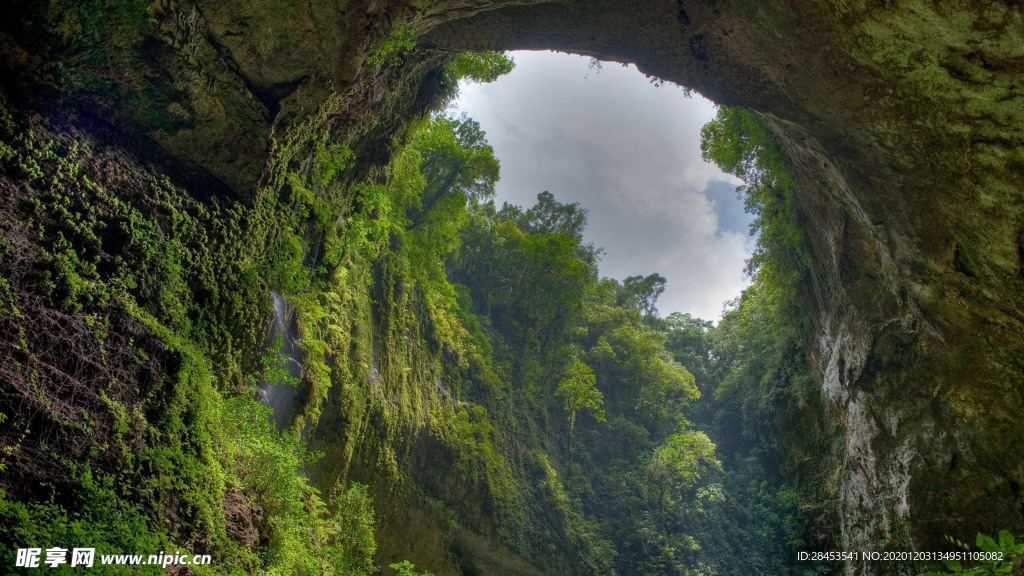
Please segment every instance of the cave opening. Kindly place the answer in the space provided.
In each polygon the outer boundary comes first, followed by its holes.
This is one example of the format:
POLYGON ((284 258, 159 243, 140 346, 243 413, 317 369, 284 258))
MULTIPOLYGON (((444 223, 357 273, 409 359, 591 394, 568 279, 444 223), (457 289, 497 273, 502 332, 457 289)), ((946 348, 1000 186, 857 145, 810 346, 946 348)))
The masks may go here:
POLYGON ((618 279, 657 272, 667 279, 666 290, 657 303, 663 317, 677 311, 717 322, 725 302, 735 299, 750 282, 743 269, 757 239, 751 233, 752 218, 736 188, 744 182, 700 157, 700 130, 715 117, 717 106, 702 96, 670 82, 644 75, 634 65, 609 62, 568 53, 545 51, 512 51, 516 69, 492 83, 463 83, 447 114, 464 115, 480 123, 501 164, 501 177, 496 187, 495 204, 532 205, 541 191, 551 191, 560 202, 577 202, 589 212, 585 239, 601 249, 600 275, 618 279))

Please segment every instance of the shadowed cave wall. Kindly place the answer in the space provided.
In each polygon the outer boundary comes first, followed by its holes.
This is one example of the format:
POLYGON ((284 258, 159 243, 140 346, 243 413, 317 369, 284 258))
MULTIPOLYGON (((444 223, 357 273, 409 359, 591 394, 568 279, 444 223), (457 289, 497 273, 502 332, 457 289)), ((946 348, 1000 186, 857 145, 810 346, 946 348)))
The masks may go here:
POLYGON ((0 9, 7 30, 0 38, 5 90, 35 107, 56 98, 78 114, 113 126, 146 146, 146 154, 210 194, 252 195, 273 149, 270 138, 322 109, 335 134, 372 162, 382 163, 401 120, 422 109, 440 80, 436 70, 448 55, 459 50, 554 49, 636 64, 645 73, 695 89, 721 104, 748 106, 768 122, 790 155, 800 186, 800 216, 815 263, 802 274, 803 295, 813 307, 815 373, 833 430, 785 430, 790 473, 810 478, 817 465, 822 497, 840 499, 841 541, 846 549, 937 549, 945 534, 971 539, 975 531, 1024 530, 1024 462, 1019 455, 1024 379, 1024 127, 1024 10, 1019 2, 811 0, 688 0, 567 2, 493 1, 312 1, 301 6, 282 0, 223 2, 161 0, 98 23, 42 29, 39 22, 76 22, 57 7, 22 1, 0 9), (400 67, 374 67, 365 59, 400 26, 417 32, 418 50, 400 67), (817 433, 837 447, 835 459, 808 461, 800 439, 817 433))

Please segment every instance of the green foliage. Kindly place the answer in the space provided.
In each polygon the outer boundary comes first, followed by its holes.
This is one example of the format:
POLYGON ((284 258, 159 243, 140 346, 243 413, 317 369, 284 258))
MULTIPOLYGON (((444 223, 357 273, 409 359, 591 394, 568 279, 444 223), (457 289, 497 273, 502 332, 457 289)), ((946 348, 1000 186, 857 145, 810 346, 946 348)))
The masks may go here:
POLYGON ((670 351, 674 359, 689 370, 695 378, 695 383, 699 389, 702 399, 706 398, 711 387, 711 381, 716 375, 717 363, 712 353, 713 339, 717 331, 713 322, 696 318, 687 313, 674 312, 663 320, 659 328, 666 337, 665 349, 670 351))
POLYGON ((286 385, 296 389, 300 382, 298 378, 290 374, 287 368, 289 359, 284 350, 284 341, 283 336, 279 334, 269 348, 266 354, 261 357, 259 364, 259 374, 254 374, 252 378, 254 384, 259 384, 259 380, 278 385, 286 385))
POLYGON ((442 72, 447 95, 440 102, 440 108, 447 108, 458 95, 460 80, 466 80, 482 83, 489 83, 510 72, 514 69, 515 63, 512 57, 504 53, 494 52, 461 52, 446 64, 442 72))
MULTIPOLYGON (((537 203, 522 213, 511 207, 504 207, 503 212, 507 211, 506 218, 512 218, 522 230, 535 234, 546 235, 552 234, 569 237, 579 241, 582 237, 587 218, 587 210, 581 207, 578 203, 564 204, 558 202, 550 192, 544 191, 537 195, 537 203)), ((581 245, 580 249, 586 248, 581 245)))
POLYGON ((605 377, 598 380, 604 382, 605 394, 610 405, 623 412, 632 411, 636 422, 644 426, 652 436, 659 440, 676 431, 683 408, 700 396, 693 375, 674 360, 665 348, 666 336, 642 319, 637 308, 623 295, 628 294, 618 282, 608 281, 603 284, 609 293, 593 297, 588 306, 586 337, 580 339, 579 343, 587 352, 588 359, 598 373, 605 377))
POLYGON ((399 26, 394 29, 391 34, 376 50, 371 56, 367 58, 367 63, 376 66, 400 66, 406 57, 416 49, 416 34, 412 29, 404 26, 399 26))
POLYGON ((483 406, 473 405, 456 410, 451 397, 460 394, 460 384, 469 380, 463 371, 472 371, 474 387, 490 382, 488 360, 480 348, 487 340, 472 340, 465 326, 470 318, 459 304, 459 292, 446 278, 444 258, 459 246, 461 229, 467 221, 467 202, 492 194, 499 166, 477 123, 467 119, 434 118, 411 123, 382 179, 355 184, 345 196, 315 184, 316 165, 283 179, 282 201, 291 208, 286 231, 279 240, 285 260, 299 271, 315 267, 307 282, 281 285, 296 312, 303 365, 303 380, 310 390, 302 421, 295 424, 295 431, 309 423, 330 429, 343 439, 326 446, 321 475, 342 477, 354 462, 372 456, 377 481, 410 498, 407 444, 426 424, 450 450, 461 478, 487 501, 507 534, 523 531, 522 500, 506 455, 495 447, 504 442, 483 406), (332 197, 337 216, 324 221, 308 208, 316 197, 332 197), (345 411, 324 411, 326 402, 337 402, 345 411), (335 390, 335 399, 328 400, 328 390, 335 390))
MULTIPOLYGON (((698 511, 698 500, 712 500, 718 488, 703 481, 707 470, 715 471, 714 446, 705 436, 692 430, 680 417, 682 408, 699 396, 693 376, 665 351, 666 336, 641 315, 636 294, 643 290, 596 278, 597 249, 582 242, 587 212, 577 204, 561 204, 549 193, 541 193, 535 205, 526 209, 507 205, 499 211, 490 203, 471 204, 469 225, 448 267, 453 278, 465 284, 482 327, 486 327, 499 374, 512 383, 506 393, 514 400, 511 407, 480 396, 473 401, 488 402, 490 419, 497 430, 534 430, 536 470, 522 470, 542 490, 530 499, 543 503, 528 510, 536 524, 552 522, 561 544, 548 543, 548 550, 569 549, 593 572, 686 574, 695 544, 687 524, 698 511), (654 488, 654 476, 663 479, 660 498, 654 488), (594 418, 576 419, 580 410, 594 413, 594 418)), ((659 275, 650 275, 650 289, 644 293, 652 304, 659 275)))
MULTIPOLYGON (((794 413, 791 407, 815 401, 815 389, 808 377, 807 344, 800 318, 807 318, 797 281, 810 268, 797 220, 796 190, 786 159, 774 137, 753 113, 739 108, 723 108, 702 131, 703 157, 745 180, 746 209, 755 215, 754 231, 758 233, 758 246, 747 265, 754 282, 729 308, 719 326, 679 313, 662 320, 646 313, 646 324, 659 332, 674 359, 689 368, 694 394, 675 410, 684 412, 699 432, 684 424, 677 430, 667 429, 668 415, 656 416, 646 429, 658 439, 640 479, 625 475, 653 506, 655 523, 634 519, 623 538, 641 532, 659 548, 640 562, 650 572, 685 573, 685 566, 699 566, 703 572, 722 574, 800 574, 828 571, 823 565, 810 570, 795 564, 796 551, 820 547, 823 536, 810 541, 808 531, 835 506, 815 499, 781 480, 782 461, 788 456, 778 442, 780 435, 805 434, 801 441, 819 451, 823 463, 835 457, 836 446, 829 444, 830 430, 816 422, 792 422, 783 415, 794 413), (672 526, 690 539, 676 539, 663 527, 672 526)), ((623 341, 651 347, 654 342, 637 330, 630 340, 613 332, 591 345, 591 357, 602 363, 618 362, 623 341)), ((657 281, 633 276, 621 287, 612 283, 608 289, 622 303, 644 304, 644 295, 656 295, 657 281)), ((665 403, 656 396, 649 402, 653 407, 665 403)), ((657 357, 651 350, 638 357, 657 357)))
POLYGON ((656 483, 668 483, 675 490, 680 492, 693 487, 700 479, 704 469, 710 467, 717 468, 721 465, 714 457, 716 447, 704 432, 683 429, 684 431, 670 436, 655 450, 649 465, 649 474, 657 478, 656 483))
POLYGON ((526 211, 506 204, 499 213, 492 203, 473 203, 469 224, 462 237, 463 249, 454 254, 449 269, 454 279, 468 286, 475 310, 501 333, 496 348, 505 361, 500 363, 507 379, 525 384, 533 397, 544 392, 553 392, 555 382, 547 381, 544 385, 535 377, 543 362, 565 363, 564 350, 554 344, 564 343, 575 321, 583 310, 585 293, 596 278, 596 250, 580 241, 585 213, 575 204, 560 204, 547 192, 538 196, 538 205, 526 211))
MULTIPOLYGON (((252 399, 251 381, 275 377, 274 352, 260 361, 267 308, 267 287, 257 271, 275 279, 290 276, 307 257, 304 237, 281 225, 285 233, 268 239, 274 249, 263 251, 267 230, 280 223, 308 221, 325 230, 335 224, 321 189, 335 187, 351 156, 346 148, 326 146, 316 149, 307 181, 292 179, 287 203, 258 202, 253 206, 199 202, 164 178, 130 172, 121 189, 104 187, 91 149, 73 144, 67 147, 31 131, 20 131, 5 109, 2 114, 3 174, 29 181, 20 200, 36 237, 48 287, 43 313, 82 322, 89 332, 77 336, 78 347, 94 341, 101 351, 119 342, 109 333, 112 319, 128 317, 140 346, 76 359, 94 370, 128 352, 143 364, 151 362, 147 350, 162 357, 144 379, 106 382, 101 390, 69 392, 67 402, 87 393, 98 394, 103 402, 84 417, 93 425, 79 425, 63 417, 53 424, 59 432, 75 424, 84 432, 76 441, 90 447, 85 462, 71 461, 58 447, 42 447, 50 465, 68 478, 59 498, 43 503, 3 499, 1 514, 17 528, 19 542, 42 541, 67 547, 96 543, 101 550, 134 554, 152 550, 201 549, 217 558, 212 573, 372 574, 372 510, 368 490, 356 484, 335 487, 325 500, 300 471, 312 462, 295 438, 278 432, 268 420, 268 409, 252 399), (223 507, 267 515, 256 543, 239 541, 223 507), (107 435, 97 423, 112 422, 107 435)), ((8 279, 3 279, 13 307, 22 302, 8 279)), ((291 287, 309 286, 315 277, 310 273, 292 281, 291 287)))
POLYGON ((538 452, 535 456, 537 464, 541 467, 542 474, 539 486, 546 501, 557 514, 565 546, 577 551, 578 560, 585 569, 595 573, 606 573, 613 570, 612 563, 615 554, 614 545, 603 537, 601 526, 582 512, 582 504, 577 496, 570 493, 558 472, 551 464, 549 456, 538 452))
POLYGON ((458 454, 458 464, 465 474, 478 486, 487 488, 498 508, 513 504, 515 489, 511 468, 506 458, 495 446, 499 439, 497 431, 483 406, 474 405, 457 413, 455 418, 452 442, 458 454))
POLYGON ((569 431, 570 439, 575 426, 577 412, 582 411, 590 413, 596 421, 601 422, 605 421, 604 400, 602 394, 596 387, 596 378, 590 367, 578 358, 574 358, 566 370, 566 376, 559 382, 556 392, 558 396, 563 398, 565 410, 569 413, 569 431))
POLYGON ((666 279, 659 274, 655 273, 644 277, 639 275, 627 277, 623 282, 624 292, 636 302, 645 317, 651 317, 657 315, 657 310, 655 306, 656 301, 664 291, 666 286, 666 279))
POLYGON ((702 129, 702 151, 705 158, 716 162, 724 170, 745 179, 746 209, 756 216, 752 226, 758 233, 757 248, 747 264, 755 281, 732 306, 719 327, 716 354, 729 369, 715 391, 716 399, 724 404, 742 402, 743 422, 761 424, 747 424, 744 434, 770 448, 776 434, 773 428, 776 423, 755 415, 773 414, 784 397, 794 397, 799 404, 806 402, 814 388, 798 374, 806 373, 806 343, 802 335, 807 331, 798 319, 808 317, 796 283, 799 276, 808 272, 810 265, 797 221, 796 190, 785 156, 772 134, 752 112, 739 108, 721 108, 716 118, 702 129))
POLYGON ((372 497, 367 486, 359 483, 352 483, 346 488, 338 487, 329 502, 329 510, 334 509, 327 518, 330 531, 328 535, 331 555, 325 560, 333 565, 339 574, 350 574, 354 576, 361 574, 372 575, 377 570, 371 561, 377 546, 374 537, 374 528, 375 522, 372 497))
POLYGON ((439 117, 413 135, 412 148, 421 154, 422 158, 419 168, 426 180, 425 185, 418 195, 420 211, 429 212, 430 208, 447 194, 463 195, 462 205, 464 209, 466 198, 486 198, 492 195, 499 176, 499 164, 478 123, 472 119, 464 118, 460 120, 439 117))
POLYGON ((767 280, 768 284, 784 289, 792 288, 797 270, 810 264, 804 248, 802 232, 798 225, 795 184, 790 172, 786 156, 770 131, 751 111, 737 107, 720 107, 715 119, 704 126, 701 132, 701 147, 703 159, 715 162, 721 169, 744 179, 745 185, 739 189, 745 196, 745 209, 755 216, 751 231, 758 234, 757 247, 747 264, 749 273, 779 277, 767 280))
POLYGON ((813 570, 795 563, 796 552, 815 548, 815 543, 805 541, 809 523, 803 495, 781 480, 781 455, 777 446, 777 429, 786 423, 775 417, 777 403, 791 401, 788 395, 804 387, 795 376, 803 356, 790 317, 777 315, 758 295, 764 287, 757 281, 717 326, 679 313, 671 316, 661 324, 674 357, 691 368, 703 397, 685 410, 689 419, 717 445, 715 453, 722 466, 707 466, 701 474, 703 485, 692 492, 698 513, 690 519, 694 537, 700 549, 693 552, 695 562, 718 574, 741 575, 752 573, 788 574, 829 573, 827 565, 814 566, 813 570))
MULTIPOLYGON (((678 429, 678 407, 697 395, 692 376, 666 356, 663 337, 642 322, 635 306, 617 307, 618 293, 601 301, 596 269, 597 250, 581 241, 586 211, 543 192, 529 209, 486 203, 498 177, 499 165, 476 122, 441 118, 414 123, 381 180, 351 183, 352 153, 305 124, 275 142, 274 171, 252 205, 198 202, 165 178, 155 178, 130 194, 91 184, 73 157, 29 139, 4 138, 4 161, 47 190, 32 195, 55 303, 78 315, 115 305, 143 323, 175 359, 163 404, 149 408, 108 396, 121 464, 119 500, 151 534, 172 543, 205 542, 224 562, 212 570, 293 574, 370 574, 374 549, 372 504, 366 487, 343 480, 355 464, 370 461, 377 479, 403 495, 411 491, 407 442, 427 427, 444 446, 460 476, 486 503, 508 544, 523 552, 550 551, 552 530, 568 552, 596 572, 609 572, 617 560, 608 525, 627 513, 630 496, 616 500, 612 514, 593 497, 593 485, 603 486, 604 467, 586 462, 588 455, 560 448, 560 439, 577 432, 590 451, 614 434, 595 424, 607 416, 636 433, 640 443, 615 454, 616 465, 639 470, 655 448, 678 429), (271 425, 267 408, 252 398, 253 382, 296 382, 282 370, 280 341, 262 353, 268 290, 280 291, 294 308, 302 358, 303 413, 286 432, 271 425), (228 505, 241 515, 262 509, 258 543, 243 541, 222 508, 228 505), (334 429, 342 439, 324 446, 325 459, 307 453, 300 429, 334 429), (529 455, 551 453, 550 458, 523 458, 518 438, 527 438, 529 455), (317 489, 301 471, 307 468, 326 481, 317 489), (595 416, 576 422, 579 410, 595 416)), ((98 339, 109 329, 103 313, 90 323, 98 339)), ((13 310, 20 306, 12 287, 0 302, 13 310)), ((89 493, 82 479, 75 493, 89 493)), ((61 504, 52 513, 69 515, 61 504)), ((30 508, 38 518, 51 513, 30 508)))
POLYGON ((403 560, 402 562, 389 564, 389 567, 396 570, 395 576, 435 576, 431 573, 427 572, 420 573, 415 570, 415 565, 407 560, 403 560))
POLYGON ((463 52, 456 56, 445 68, 444 72, 449 82, 455 82, 461 79, 468 79, 476 82, 489 83, 512 71, 515 65, 514 59, 506 54, 497 52, 463 52))
MULTIPOLYGON (((26 546, 71 548, 85 546, 96 548, 97 560, 100 554, 147 553, 172 549, 175 545, 165 531, 151 529, 145 511, 127 502, 120 491, 115 488, 116 478, 105 474, 96 476, 87 466, 77 471, 80 489, 76 491, 74 502, 66 507, 49 502, 31 503, 12 501, 0 489, 0 522, 4 527, 5 538, 0 543, 0 556, 8 567, 14 567, 16 548, 26 546)), ((95 572, 102 574, 128 573, 124 568, 96 566, 95 572)), ((81 571, 63 565, 46 573, 73 574, 81 571)), ((142 568, 136 574, 163 574, 157 566, 150 569, 142 568)))
MULTIPOLYGON (((959 574, 979 576, 994 576, 1013 573, 1016 559, 1024 555, 1024 544, 1016 544, 1013 535, 1004 529, 998 535, 998 542, 990 536, 978 532, 976 539, 976 545, 983 555, 990 556, 991 559, 983 560, 980 565, 972 568, 965 567, 959 560, 953 559, 942 560, 948 572, 929 572, 923 573, 919 576, 942 576, 946 574, 959 574)), ((970 546, 950 537, 946 537, 952 544, 966 552, 971 552, 970 546)))

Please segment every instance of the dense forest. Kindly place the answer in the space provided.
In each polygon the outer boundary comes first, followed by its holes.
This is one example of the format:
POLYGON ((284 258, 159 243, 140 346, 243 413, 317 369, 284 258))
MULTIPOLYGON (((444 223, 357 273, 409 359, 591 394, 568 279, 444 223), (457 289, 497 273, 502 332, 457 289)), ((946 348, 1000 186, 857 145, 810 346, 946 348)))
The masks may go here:
MULTIPOLYGON (((1005 451, 1019 440, 1016 284, 1024 247, 1018 227, 988 254, 974 235, 1002 229, 957 223, 952 244, 923 224, 899 238, 865 190, 884 179, 860 165, 906 148, 904 127, 923 142, 944 125, 913 97, 877 96, 887 107, 864 137, 857 122, 816 124, 817 109, 787 96, 761 108, 724 105, 700 133, 703 157, 736 177, 758 242, 746 270, 751 283, 716 323, 683 313, 659 314, 664 270, 615 280, 598 274, 602 248, 584 241, 588 210, 539 189, 532 207, 495 203, 500 164, 476 120, 444 114, 462 82, 492 82, 515 65, 500 49, 533 38, 509 33, 518 21, 562 23, 569 13, 600 55, 602 39, 586 30, 631 18, 610 6, 436 11, 416 5, 341 10, 334 24, 346 32, 310 34, 326 18, 316 11, 287 20, 259 2, 227 18, 217 7, 180 2, 36 3, 18 1, 0 9, 0 497, 0 564, 11 573, 78 573, 76 548, 94 548, 96 573, 196 574, 485 575, 1010 574, 1021 563, 1018 456, 1005 451), (947 556, 830 558, 836 551, 939 550, 947 556), (314 73, 292 78, 289 68, 327 53, 343 55, 314 73), (133 555, 161 554, 159 563, 123 560, 133 555), (318 38, 320 45, 284 42, 289 36, 318 38)), ((995 214, 997 194, 1020 195, 1002 176, 1019 170, 1008 128, 995 137, 970 136, 961 166, 899 164, 911 215, 944 223, 957 209, 935 208, 917 186, 946 175, 995 214), (991 182, 972 172, 974 162, 994 165, 991 182)), ((859 17, 854 3, 791 12, 739 1, 721 9, 681 1, 664 18, 675 35, 702 14, 736 38, 801 17, 815 43, 859 17)), ((701 71, 717 46, 710 31, 686 37, 683 71, 652 66, 655 82, 690 78, 716 95, 701 71)), ((902 9, 884 5, 860 31, 879 46, 918 34, 902 9)), ((1018 60, 967 56, 1000 82, 1018 60)), ((944 62, 952 80, 927 80, 929 88, 983 77, 944 62)), ((816 48, 832 66, 847 56, 816 48)), ((1013 227, 1016 213, 990 220, 1013 227)), ((722 102, 746 102, 723 89, 722 102)))

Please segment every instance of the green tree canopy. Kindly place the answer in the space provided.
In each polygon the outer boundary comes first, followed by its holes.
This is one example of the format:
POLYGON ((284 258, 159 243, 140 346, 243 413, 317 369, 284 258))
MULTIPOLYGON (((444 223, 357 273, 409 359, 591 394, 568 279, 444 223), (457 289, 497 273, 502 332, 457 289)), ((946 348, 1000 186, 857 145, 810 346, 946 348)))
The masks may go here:
POLYGON ((649 465, 649 472, 663 481, 667 481, 677 490, 684 490, 694 486, 699 480, 706 469, 721 467, 715 456, 716 446, 704 432, 687 429, 683 431, 672 435, 661 445, 655 449, 649 465))
POLYGON ((442 73, 443 86, 447 94, 440 104, 439 109, 446 108, 459 94, 459 80, 466 80, 482 83, 489 83, 510 72, 514 69, 515 63, 512 57, 500 52, 462 52, 456 56, 443 68, 442 73))
POLYGON ((564 408, 569 414, 569 430, 570 438, 574 428, 578 411, 585 411, 591 413, 598 422, 605 420, 604 401, 603 394, 596 388, 596 378, 592 369, 584 362, 575 357, 568 367, 566 376, 559 383, 557 389, 557 395, 565 400, 564 408))
POLYGON ((523 213, 518 214, 515 219, 520 228, 535 234, 559 234, 582 240, 582 234, 587 222, 588 211, 576 203, 559 203, 552 194, 546 190, 537 195, 537 203, 523 213))
POLYGON ((738 107, 721 107, 714 119, 703 127, 701 133, 701 149, 704 160, 714 162, 725 171, 743 179, 746 184, 738 189, 745 197, 745 210, 755 216, 752 228, 759 234, 757 246, 747 265, 750 274, 760 273, 779 276, 769 283, 789 289, 796 269, 809 264, 803 247, 802 232, 797 223, 796 187, 788 166, 787 158, 769 128, 751 111, 738 107))
POLYGON ((446 66, 445 71, 446 80, 450 82, 456 82, 461 79, 469 79, 477 82, 486 83, 492 82, 501 76, 509 73, 514 69, 515 63, 513 58, 504 53, 498 52, 462 52, 446 66))
POLYGON ((667 280, 659 274, 654 273, 645 277, 639 275, 627 277, 623 282, 624 294, 635 302, 645 317, 656 317, 657 311, 655 304, 660 295, 665 291, 667 280))
POLYGON ((440 117, 433 120, 425 131, 416 136, 414 147, 422 157, 420 169, 426 181, 419 205, 410 215, 417 225, 433 207, 450 195, 461 195, 463 204, 467 198, 484 198, 493 195, 495 185, 499 178, 500 165, 478 122, 466 117, 458 119, 440 117))

